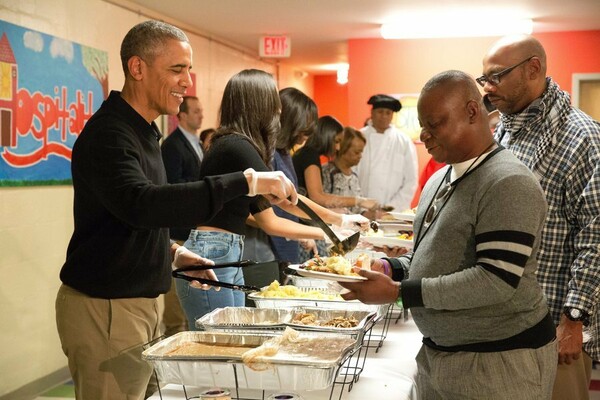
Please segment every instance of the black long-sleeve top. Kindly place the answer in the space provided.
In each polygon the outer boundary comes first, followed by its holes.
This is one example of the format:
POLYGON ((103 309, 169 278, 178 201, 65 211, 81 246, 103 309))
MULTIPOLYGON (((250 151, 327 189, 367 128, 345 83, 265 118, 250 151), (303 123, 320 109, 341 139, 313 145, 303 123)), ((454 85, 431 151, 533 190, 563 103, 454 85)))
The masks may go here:
POLYGON ((59 276, 63 283, 92 297, 109 298, 156 297, 170 288, 169 226, 187 226, 191 223, 198 225, 209 219, 221 209, 226 202, 248 193, 248 185, 242 172, 205 178, 197 182, 168 185, 158 142, 160 134, 155 124, 147 122, 114 90, 87 124, 74 144, 72 156, 72 172, 74 192, 74 231, 67 250, 67 257, 59 276))
MULTIPOLYGON (((240 134, 231 133, 226 135, 215 138, 211 143, 210 149, 205 156, 201 165, 200 173, 201 177, 237 171, 243 171, 248 168, 252 168, 257 171, 271 171, 264 162, 247 137, 240 134)), ((268 201, 262 196, 251 197, 244 196, 231 200, 204 225, 220 228, 243 236, 246 230, 246 220, 249 214, 255 214, 271 207, 268 201)))

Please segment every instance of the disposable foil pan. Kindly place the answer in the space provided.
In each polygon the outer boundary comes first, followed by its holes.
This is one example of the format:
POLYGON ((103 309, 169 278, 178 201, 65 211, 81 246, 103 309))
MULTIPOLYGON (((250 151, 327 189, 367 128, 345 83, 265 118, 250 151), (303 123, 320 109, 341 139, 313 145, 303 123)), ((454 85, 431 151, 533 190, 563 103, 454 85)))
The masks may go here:
POLYGON ((152 363, 159 377, 159 382, 205 387, 230 387, 235 386, 244 389, 281 390, 319 390, 327 388, 333 384, 340 367, 352 352, 355 347, 355 341, 343 336, 324 336, 317 333, 301 332, 302 337, 323 338, 327 349, 336 349, 327 351, 314 351, 309 354, 280 351, 274 356, 269 358, 270 368, 260 371, 255 371, 244 364, 239 357, 205 356, 170 356, 168 353, 186 342, 196 342, 208 344, 226 344, 238 346, 258 346, 274 336, 242 333, 230 333, 189 331, 176 334, 154 345, 142 353, 142 358, 152 363))
POLYGON ((283 309, 244 307, 227 307, 216 309, 196 320, 195 324, 197 328, 207 330, 216 330, 238 332, 242 330, 246 332, 253 331, 260 333, 264 333, 280 331, 286 328, 286 323, 290 321, 292 317, 289 309, 283 309))
MULTIPOLYGON (((291 298, 263 297, 259 295, 259 292, 253 292, 248 295, 248 299, 253 300, 257 308, 275 308, 303 306, 306 307, 314 307, 324 309, 341 309, 349 311, 374 311, 376 314, 376 319, 379 320, 385 316, 391 304, 377 305, 368 305, 356 300, 346 301, 342 299, 338 300, 315 299, 305 298, 291 298)), ((297 287, 302 292, 316 291, 325 294, 339 294, 339 292, 335 292, 330 289, 310 287, 297 287)))
POLYGON ((298 306, 300 307, 272 309, 274 308, 256 308, 234 307, 219 308, 205 315, 196 321, 196 327, 208 331, 258 333, 267 333, 280 334, 287 325, 298 331, 320 332, 326 334, 334 334, 347 336, 357 341, 357 346, 361 345, 366 328, 369 327, 376 315, 375 311, 354 311, 343 309, 326 309, 298 306), (325 323, 337 317, 353 318, 358 321, 357 326, 347 328, 317 325, 307 325, 294 321, 294 317, 303 313, 314 314, 317 323, 325 323))
POLYGON ((375 315, 375 311, 355 311, 344 309, 324 309, 312 307, 295 307, 290 309, 291 319, 285 324, 297 330, 304 330, 324 332, 331 332, 339 334, 355 334, 364 331, 366 325, 375 315), (345 328, 319 325, 338 317, 347 318, 353 318, 358 321, 357 326, 345 328), (297 315, 303 313, 314 314, 318 324, 312 325, 306 325, 301 323, 294 319, 297 315))

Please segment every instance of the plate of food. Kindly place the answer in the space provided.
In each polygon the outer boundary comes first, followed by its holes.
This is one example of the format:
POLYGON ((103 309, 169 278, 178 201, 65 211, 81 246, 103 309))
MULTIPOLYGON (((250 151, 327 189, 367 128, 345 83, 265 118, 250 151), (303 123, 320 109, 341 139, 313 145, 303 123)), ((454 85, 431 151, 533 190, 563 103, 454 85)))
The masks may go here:
POLYGON ((403 247, 407 248, 412 249, 414 245, 412 234, 400 234, 402 235, 388 236, 361 236, 361 240, 370 244, 376 247, 381 247, 385 246, 392 247, 403 247))
POLYGON ((316 256, 315 258, 309 260, 302 264, 294 264, 287 266, 291 269, 295 271, 300 275, 305 277, 329 280, 340 282, 353 282, 365 280, 367 279, 353 272, 353 267, 357 267, 361 268, 370 266, 370 261, 365 258, 357 257, 353 264, 347 259, 341 256, 323 257, 316 256))
POLYGON ((414 209, 408 209, 401 212, 392 212, 386 213, 389 215, 394 219, 398 221, 404 221, 413 222, 415 217, 416 212, 416 208, 412 208, 414 209))
MULTIPOLYGON (((399 221, 394 220, 390 221, 378 221, 378 231, 383 231, 385 235, 391 233, 397 234, 400 232, 413 232, 413 227, 412 223, 403 223, 399 221)), ((377 235, 370 235, 373 236, 379 236, 377 235)))

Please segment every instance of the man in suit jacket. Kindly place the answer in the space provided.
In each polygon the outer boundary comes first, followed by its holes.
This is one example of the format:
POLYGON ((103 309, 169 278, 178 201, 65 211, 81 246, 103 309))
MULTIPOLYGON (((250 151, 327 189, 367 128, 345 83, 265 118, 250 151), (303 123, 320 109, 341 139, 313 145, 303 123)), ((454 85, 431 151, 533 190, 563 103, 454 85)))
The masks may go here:
MULTIPOLYGON (((203 155, 203 150, 200 143, 200 130, 203 118, 203 108, 198 98, 194 96, 185 96, 178 114, 179 125, 163 142, 161 148, 163 161, 169 183, 179 183, 197 181, 200 177, 200 166, 203 155)), ((173 285, 171 290, 165 294, 165 307, 163 315, 163 322, 165 326, 165 334, 169 336, 178 332, 187 330, 187 320, 182 310, 173 285)), ((170 228, 170 238, 181 244, 188 238, 191 227, 170 228)))

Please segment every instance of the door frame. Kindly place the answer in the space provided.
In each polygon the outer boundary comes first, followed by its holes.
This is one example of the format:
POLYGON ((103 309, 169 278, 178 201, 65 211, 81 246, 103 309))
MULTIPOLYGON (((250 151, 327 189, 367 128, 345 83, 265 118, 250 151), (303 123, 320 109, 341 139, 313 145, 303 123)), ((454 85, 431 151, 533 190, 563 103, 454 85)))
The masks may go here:
POLYGON ((584 81, 600 81, 600 73, 574 73, 572 77, 572 102, 573 106, 579 108, 580 84, 584 81))

